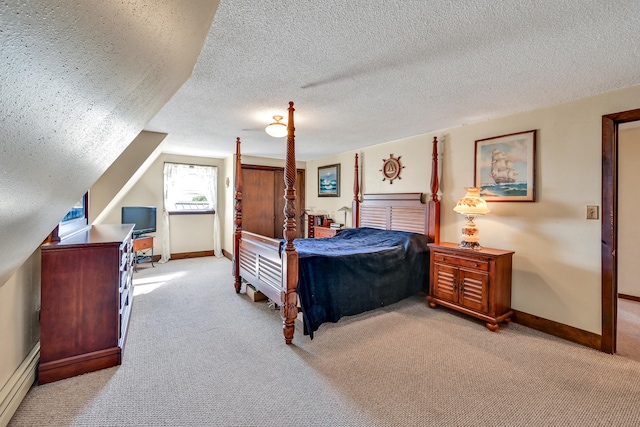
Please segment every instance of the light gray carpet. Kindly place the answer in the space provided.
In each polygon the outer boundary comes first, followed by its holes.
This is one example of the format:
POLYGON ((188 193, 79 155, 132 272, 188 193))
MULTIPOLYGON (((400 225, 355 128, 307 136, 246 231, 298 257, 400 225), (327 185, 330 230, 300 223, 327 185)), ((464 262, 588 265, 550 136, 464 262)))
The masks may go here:
POLYGON ((9 426, 467 426, 636 426, 640 424, 640 364, 624 357, 604 354, 512 323, 493 334, 481 322, 442 308, 428 309, 422 296, 408 299, 395 305, 322 326, 312 341, 298 330, 291 346, 284 345, 278 312, 234 292, 230 261, 211 257, 173 261, 153 268, 146 263, 135 276, 137 292, 122 366, 32 388, 9 426))

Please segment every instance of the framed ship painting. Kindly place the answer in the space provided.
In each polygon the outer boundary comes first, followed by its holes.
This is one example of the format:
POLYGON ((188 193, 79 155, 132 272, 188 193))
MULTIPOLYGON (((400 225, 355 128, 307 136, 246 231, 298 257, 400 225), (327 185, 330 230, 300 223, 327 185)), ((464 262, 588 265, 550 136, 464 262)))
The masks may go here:
POLYGON ((335 164, 321 167, 318 167, 318 197, 338 197, 340 194, 340 164, 335 164))
POLYGON ((535 168, 536 146, 536 130, 523 132, 494 137, 475 141, 474 186, 481 188, 480 195, 488 202, 535 202, 535 168))

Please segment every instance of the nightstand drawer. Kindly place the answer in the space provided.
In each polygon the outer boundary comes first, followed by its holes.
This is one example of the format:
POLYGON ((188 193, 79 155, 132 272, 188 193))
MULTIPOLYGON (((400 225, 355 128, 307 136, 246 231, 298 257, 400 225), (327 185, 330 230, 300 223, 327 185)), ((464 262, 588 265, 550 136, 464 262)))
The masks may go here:
POLYGON ((133 244, 133 249, 134 251, 138 251, 151 248, 153 245, 153 237, 143 237, 145 238, 140 238, 134 239, 133 244))
POLYGON ((463 258, 457 256, 441 253, 436 252, 434 255, 434 260, 435 262, 449 265, 476 269, 484 271, 489 271, 489 262, 481 260, 475 260, 463 258))

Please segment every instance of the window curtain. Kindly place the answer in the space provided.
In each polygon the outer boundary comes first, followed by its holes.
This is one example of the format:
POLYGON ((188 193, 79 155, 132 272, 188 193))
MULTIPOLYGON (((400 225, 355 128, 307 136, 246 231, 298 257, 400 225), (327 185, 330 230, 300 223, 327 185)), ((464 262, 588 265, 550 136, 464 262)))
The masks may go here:
POLYGON ((217 167, 213 166, 211 167, 200 167, 200 173, 205 183, 207 184, 206 188, 207 194, 204 195, 210 203, 209 208, 215 210, 213 228, 213 237, 212 235, 214 254, 217 257, 222 257, 221 242, 220 223, 217 204, 217 167))
POLYGON ((161 257, 158 263, 165 263, 169 261, 170 257, 170 232, 169 209, 175 205, 175 201, 171 199, 171 195, 175 193, 174 189, 176 184, 176 179, 178 175, 178 164, 168 163, 164 163, 164 202, 162 220, 162 246, 161 257))

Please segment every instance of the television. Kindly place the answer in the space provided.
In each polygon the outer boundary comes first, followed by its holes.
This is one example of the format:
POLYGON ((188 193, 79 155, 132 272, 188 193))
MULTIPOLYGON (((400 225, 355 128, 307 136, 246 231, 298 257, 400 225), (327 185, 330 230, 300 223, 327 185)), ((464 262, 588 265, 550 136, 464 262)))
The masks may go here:
POLYGON ((135 224, 133 230, 133 234, 137 236, 146 233, 156 232, 156 214, 157 210, 155 206, 123 206, 121 212, 121 224, 135 224))

